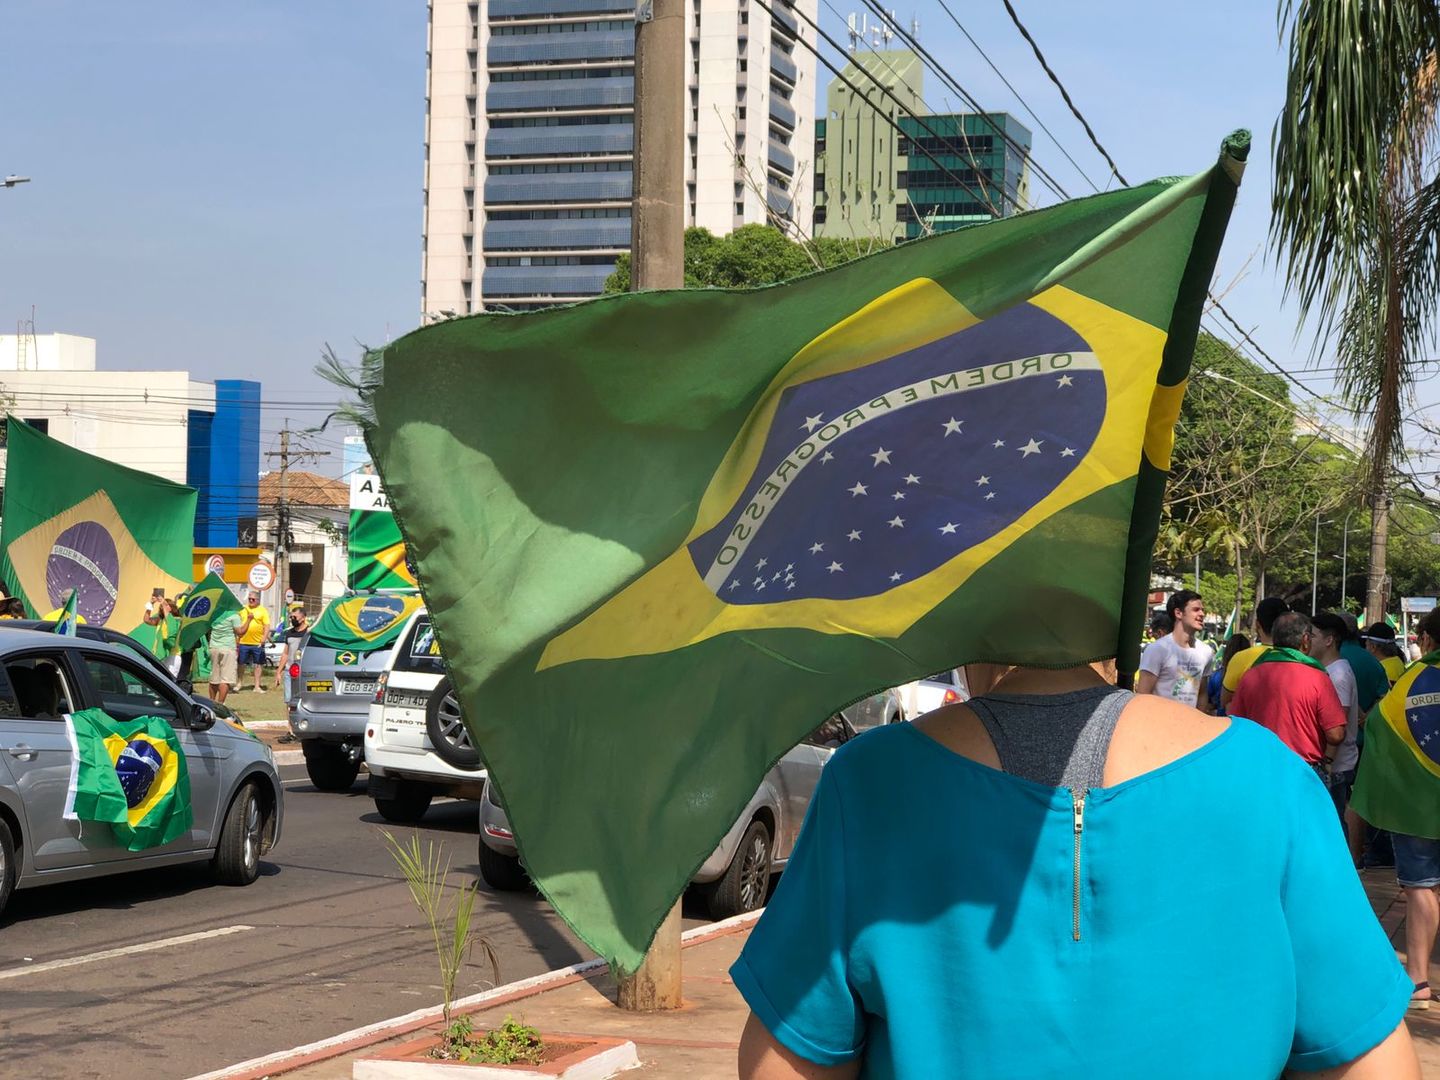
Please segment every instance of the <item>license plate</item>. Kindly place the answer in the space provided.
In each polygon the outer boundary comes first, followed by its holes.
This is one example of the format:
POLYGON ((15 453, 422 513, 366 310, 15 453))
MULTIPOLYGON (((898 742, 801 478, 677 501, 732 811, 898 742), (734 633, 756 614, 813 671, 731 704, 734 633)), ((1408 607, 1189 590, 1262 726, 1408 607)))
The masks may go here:
POLYGON ((339 679, 339 691, 343 694, 373 694, 375 687, 374 680, 363 680, 339 679))
POLYGON ((428 700, 426 695, 391 691, 387 695, 386 704, 401 708, 423 710, 427 708, 428 700))
POLYGON ((306 692, 313 693, 330 693, 333 689, 333 682, 329 680, 307 680, 305 686, 306 692))

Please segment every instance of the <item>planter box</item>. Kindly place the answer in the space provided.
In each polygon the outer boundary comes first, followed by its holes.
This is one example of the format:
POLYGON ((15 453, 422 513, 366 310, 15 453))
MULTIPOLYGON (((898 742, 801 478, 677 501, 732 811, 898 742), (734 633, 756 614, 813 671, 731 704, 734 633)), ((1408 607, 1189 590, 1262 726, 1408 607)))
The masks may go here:
POLYGON ((352 1068, 352 1080, 516 1080, 527 1076, 547 1080, 603 1080, 640 1065, 634 1042, 622 1039, 558 1034, 544 1037, 552 1058, 540 1065, 474 1064, 433 1059, 427 1056, 440 1039, 433 1034, 402 1043, 369 1057, 356 1060, 352 1068))

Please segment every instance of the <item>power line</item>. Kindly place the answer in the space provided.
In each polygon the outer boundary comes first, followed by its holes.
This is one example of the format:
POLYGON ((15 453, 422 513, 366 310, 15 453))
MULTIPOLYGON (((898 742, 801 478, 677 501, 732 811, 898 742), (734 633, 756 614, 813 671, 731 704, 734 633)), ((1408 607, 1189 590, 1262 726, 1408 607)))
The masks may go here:
MULTIPOLYGON (((805 47, 855 94, 872 107, 881 118, 902 137, 909 140, 944 173, 982 206, 988 207, 993 217, 1002 216, 987 197, 983 197, 926 149, 872 101, 868 93, 863 92, 838 68, 819 52, 817 47, 797 35, 794 40, 805 47)), ((894 101, 899 110, 925 127, 928 133, 938 139, 943 138, 925 125, 923 120, 912 113, 886 88, 877 82, 875 86, 894 101)), ((843 52, 837 42, 801 11, 796 8, 795 13, 806 22, 833 47, 843 52)), ((779 24, 772 7, 763 0, 755 0, 779 24)))
POLYGON ((1099 191, 1099 187, 1090 177, 1040 118, 961 22, 944 0, 937 0, 940 6, 1000 80, 1013 95, 1029 116, 1050 139, 1080 175, 1094 191, 1099 191))
POLYGON ((1103 156, 1115 177, 1124 185, 1129 186, 1129 182, 1120 172, 1113 159, 1101 143, 1087 120, 1075 104, 1062 82, 1050 66, 1038 44, 1020 19, 1010 0, 1002 0, 1012 22, 1030 45, 1038 61, 1050 80, 1056 87, 1075 118, 1080 122, 1093 146, 1103 156))

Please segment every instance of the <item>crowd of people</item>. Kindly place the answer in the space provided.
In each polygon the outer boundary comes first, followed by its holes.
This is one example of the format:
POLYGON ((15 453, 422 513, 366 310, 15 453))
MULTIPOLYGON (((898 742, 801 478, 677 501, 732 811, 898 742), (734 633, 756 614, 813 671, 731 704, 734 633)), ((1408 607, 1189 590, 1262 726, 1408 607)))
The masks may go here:
MULTIPOLYGON (((1349 802, 1364 744, 1365 720, 1407 670, 1407 658, 1393 627, 1381 621, 1361 630, 1350 613, 1292 611, 1281 598, 1266 597, 1256 607, 1256 644, 1242 634, 1231 634, 1218 658, 1214 647, 1200 638, 1206 612, 1200 594, 1183 589, 1169 597, 1163 617, 1170 630, 1149 643, 1142 653, 1136 691, 1174 699, 1213 715, 1243 717, 1268 729, 1322 779, 1331 795, 1355 869, 1393 865, 1407 901, 1407 969, 1414 982, 1412 1008, 1428 1009, 1433 996, 1428 980, 1428 965, 1440 924, 1440 839, 1389 833, 1364 821, 1349 802)), ((1440 649, 1440 612, 1431 612, 1418 625, 1417 648, 1408 662, 1416 662, 1440 649)))

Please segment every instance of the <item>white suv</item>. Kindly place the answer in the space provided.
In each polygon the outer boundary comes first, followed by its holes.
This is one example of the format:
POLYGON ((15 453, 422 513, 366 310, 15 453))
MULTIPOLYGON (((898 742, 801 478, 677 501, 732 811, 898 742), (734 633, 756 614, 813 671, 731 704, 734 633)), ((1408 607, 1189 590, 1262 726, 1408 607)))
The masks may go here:
POLYGON ((480 800, 487 773, 463 723, 450 679, 445 670, 428 612, 421 607, 402 632, 381 675, 365 731, 364 754, 369 777, 368 790, 380 814, 388 821, 407 824, 419 821, 436 795, 480 800))

